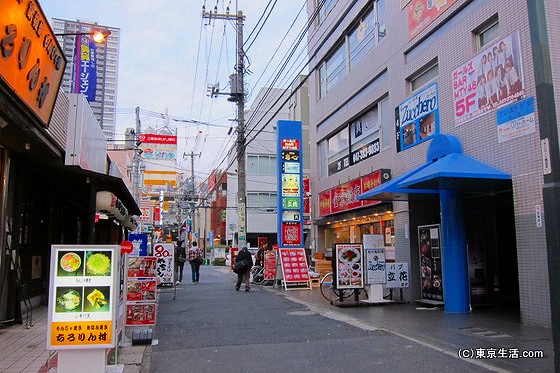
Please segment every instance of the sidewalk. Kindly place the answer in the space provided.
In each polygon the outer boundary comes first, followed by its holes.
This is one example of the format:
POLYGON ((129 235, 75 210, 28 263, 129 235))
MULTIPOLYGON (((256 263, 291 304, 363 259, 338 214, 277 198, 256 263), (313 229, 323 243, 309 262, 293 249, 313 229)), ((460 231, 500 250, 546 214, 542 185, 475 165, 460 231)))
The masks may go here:
MULTIPOLYGON (((5 373, 37 373, 56 372, 57 362, 57 356, 55 352, 46 350, 46 345, 48 314, 48 308, 44 306, 33 309, 32 320, 33 327, 26 328, 25 323, 21 325, 17 324, 0 328, 0 372, 5 373)), ((131 346, 119 348, 117 353, 118 365, 112 365, 113 371, 127 373, 148 373, 142 370, 143 357, 147 346, 131 346)))
POLYGON ((283 288, 266 287, 271 291, 282 293, 289 299, 307 306, 314 312, 366 329, 373 328, 401 336, 413 343, 418 343, 456 357, 466 357, 478 364, 492 370, 502 372, 554 372, 552 331, 546 328, 524 325, 519 322, 517 316, 512 314, 510 310, 498 310, 490 308, 479 308, 468 314, 446 314, 442 309, 421 307, 415 304, 395 303, 379 305, 365 305, 354 307, 333 307, 322 296, 318 288, 307 290, 290 290, 286 292, 283 288), (534 355, 544 355, 543 357, 525 358, 520 356, 525 352, 534 355))

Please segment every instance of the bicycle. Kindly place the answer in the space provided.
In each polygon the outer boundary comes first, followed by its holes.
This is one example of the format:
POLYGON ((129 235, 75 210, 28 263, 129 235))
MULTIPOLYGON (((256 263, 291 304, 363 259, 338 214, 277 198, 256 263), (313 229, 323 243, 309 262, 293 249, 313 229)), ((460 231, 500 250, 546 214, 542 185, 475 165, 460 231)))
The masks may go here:
POLYGON ((334 283, 333 272, 329 272, 324 275, 320 281, 320 291, 323 297, 327 300, 332 303, 335 299, 347 298, 354 294, 354 289, 339 289, 341 290, 335 288, 334 283))
POLYGON ((257 265, 256 265, 251 268, 251 275, 252 283, 256 284, 258 285, 263 283, 264 281, 264 267, 257 265))

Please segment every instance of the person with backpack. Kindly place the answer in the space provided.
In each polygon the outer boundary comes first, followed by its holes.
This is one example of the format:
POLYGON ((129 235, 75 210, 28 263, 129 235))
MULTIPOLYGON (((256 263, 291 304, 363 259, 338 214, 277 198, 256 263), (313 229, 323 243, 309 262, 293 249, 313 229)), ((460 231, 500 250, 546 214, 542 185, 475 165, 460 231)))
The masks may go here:
POLYGON ((199 274, 200 268, 201 263, 202 265, 203 259, 203 252, 198 246, 196 241, 193 241, 189 250, 188 251, 188 259, 191 266, 192 280, 193 285, 199 283, 200 272, 199 274))
POLYGON ((250 291, 250 273, 253 263, 252 254, 248 250, 245 245, 239 252, 236 259, 236 263, 243 262, 244 264, 243 268, 237 274, 237 282, 235 288, 238 292, 243 282, 245 285, 245 291, 248 292, 250 291))

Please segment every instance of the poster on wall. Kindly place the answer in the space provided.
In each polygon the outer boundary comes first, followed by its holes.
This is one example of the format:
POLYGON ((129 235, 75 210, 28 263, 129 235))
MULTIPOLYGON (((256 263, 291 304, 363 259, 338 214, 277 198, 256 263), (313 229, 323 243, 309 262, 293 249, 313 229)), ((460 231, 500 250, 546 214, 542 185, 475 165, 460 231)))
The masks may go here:
POLYGON ((443 301, 443 282, 441 256, 441 248, 440 244, 439 225, 418 226, 419 247, 420 253, 421 285, 422 287, 422 299, 438 301, 443 301))
POLYGON ((472 58, 455 69, 452 73, 455 125, 459 126, 483 115, 525 98, 525 85, 523 75, 523 65, 521 59, 521 50, 519 32, 517 31, 509 35, 497 40, 472 58))
POLYGON ((364 277, 364 268, 363 249, 362 244, 335 244, 335 272, 337 289, 358 289, 363 288, 365 284, 364 277))
POLYGON ((154 245, 154 255, 157 259, 156 268, 156 272, 158 281, 158 285, 165 284, 173 284, 174 282, 175 244, 171 243, 159 243, 154 245))
POLYGON ((401 151, 430 139, 439 133, 439 109, 437 83, 433 83, 424 89, 416 93, 398 106, 395 110, 396 142, 397 152, 401 151))
POLYGON ((535 107, 535 101, 534 97, 530 97, 496 111, 497 122, 498 144, 536 132, 535 107))
MULTIPOLYGON (((408 24, 408 37, 410 41, 412 39, 432 23, 444 12, 458 0, 415 0, 409 4, 407 8, 408 24)), ((402 0, 401 0, 401 7, 403 2, 402 0)))
POLYGON ((119 275, 118 267, 120 247, 104 245, 52 245, 51 256, 48 316, 49 321, 47 325, 47 349, 100 348, 114 347, 116 342, 116 313, 118 296, 117 292, 119 275))

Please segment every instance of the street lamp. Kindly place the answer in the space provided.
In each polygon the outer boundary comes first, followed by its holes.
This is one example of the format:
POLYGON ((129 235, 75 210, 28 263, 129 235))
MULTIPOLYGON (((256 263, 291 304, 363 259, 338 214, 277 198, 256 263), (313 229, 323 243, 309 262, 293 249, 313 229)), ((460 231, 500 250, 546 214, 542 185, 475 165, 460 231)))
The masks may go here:
POLYGON ((105 30, 101 31, 97 30, 98 31, 86 32, 64 33, 58 33, 54 35, 57 36, 73 36, 88 35, 92 36, 93 41, 97 43, 103 43, 111 33, 111 31, 109 30, 105 30))

